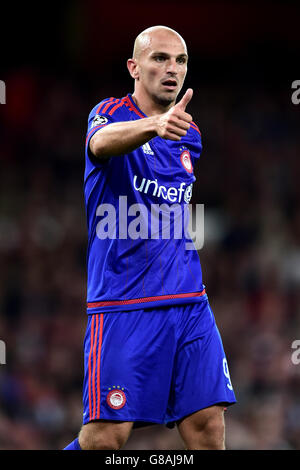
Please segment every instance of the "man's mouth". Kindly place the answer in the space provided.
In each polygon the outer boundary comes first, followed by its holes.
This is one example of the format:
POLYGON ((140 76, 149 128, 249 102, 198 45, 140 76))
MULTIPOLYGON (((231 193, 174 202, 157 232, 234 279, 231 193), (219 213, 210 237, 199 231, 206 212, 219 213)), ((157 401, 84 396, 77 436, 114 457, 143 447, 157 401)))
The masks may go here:
POLYGON ((162 82, 163 87, 167 88, 171 90, 174 90, 177 86, 177 81, 174 79, 167 79, 162 82))

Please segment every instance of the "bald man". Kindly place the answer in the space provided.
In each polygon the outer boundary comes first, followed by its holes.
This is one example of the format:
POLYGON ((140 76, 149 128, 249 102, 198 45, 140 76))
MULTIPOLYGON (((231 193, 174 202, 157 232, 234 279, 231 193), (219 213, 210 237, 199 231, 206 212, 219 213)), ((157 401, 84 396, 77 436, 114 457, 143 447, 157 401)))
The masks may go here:
POLYGON ((87 295, 88 322, 84 344, 85 369, 83 399, 84 408, 83 425, 78 437, 65 449, 119 449, 124 446, 133 428, 158 423, 177 428, 187 449, 225 449, 224 408, 236 402, 221 339, 202 280, 201 266, 196 249, 186 249, 191 239, 183 222, 195 179, 193 170, 202 150, 201 133, 186 108, 193 95, 192 89, 188 89, 176 105, 176 99, 183 86, 187 71, 188 54, 185 42, 177 32, 163 25, 145 29, 136 39, 132 58, 127 61, 128 70, 134 81, 134 93, 121 98, 106 98, 96 105, 89 115, 86 142, 86 161, 84 187, 89 239, 87 257, 88 278, 87 295), (168 219, 168 237, 160 222, 160 217, 168 219), (184 225, 177 231, 180 221, 184 225))

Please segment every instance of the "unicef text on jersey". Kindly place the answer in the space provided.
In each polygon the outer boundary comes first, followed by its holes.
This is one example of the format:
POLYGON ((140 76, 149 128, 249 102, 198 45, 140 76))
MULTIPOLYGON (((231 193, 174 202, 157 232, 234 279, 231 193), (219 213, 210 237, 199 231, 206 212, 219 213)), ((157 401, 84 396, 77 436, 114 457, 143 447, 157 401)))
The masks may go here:
POLYGON ((96 210, 97 223, 96 228, 97 237, 101 240, 109 239, 132 240, 144 239, 161 240, 184 240, 186 250, 200 250, 204 244, 204 204, 199 204, 161 203, 150 203, 147 205, 140 203, 128 204, 128 200, 127 196, 119 196, 118 204, 117 206, 107 203, 100 204, 96 210))

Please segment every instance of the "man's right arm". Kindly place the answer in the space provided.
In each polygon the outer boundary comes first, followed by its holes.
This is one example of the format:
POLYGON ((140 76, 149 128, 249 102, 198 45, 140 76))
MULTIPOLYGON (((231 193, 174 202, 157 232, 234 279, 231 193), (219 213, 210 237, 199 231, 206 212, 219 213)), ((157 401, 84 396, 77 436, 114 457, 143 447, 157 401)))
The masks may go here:
POLYGON ((150 140, 154 137, 159 136, 165 139, 180 141, 181 137, 185 136, 190 126, 193 117, 184 111, 188 102, 191 98, 191 93, 187 91, 181 101, 171 108, 165 113, 133 121, 119 122, 112 123, 104 127, 95 133, 92 137, 89 144, 92 154, 100 159, 106 159, 110 157, 119 156, 129 153, 150 140))
POLYGON ((155 127, 152 118, 146 118, 135 121, 119 122, 111 123, 94 134, 90 141, 90 149, 93 155, 101 159, 105 159, 109 157, 124 155, 134 150, 157 135, 155 131, 155 127))

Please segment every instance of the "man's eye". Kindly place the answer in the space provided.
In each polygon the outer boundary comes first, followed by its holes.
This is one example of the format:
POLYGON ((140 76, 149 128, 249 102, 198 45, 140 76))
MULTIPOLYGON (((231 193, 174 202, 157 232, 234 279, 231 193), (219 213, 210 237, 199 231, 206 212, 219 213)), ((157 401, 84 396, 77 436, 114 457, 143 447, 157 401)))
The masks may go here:
POLYGON ((186 61, 186 59, 184 58, 180 58, 176 61, 180 64, 184 64, 186 61))
POLYGON ((166 59, 162 56, 156 56, 155 59, 157 62, 161 62, 165 60, 166 59))

